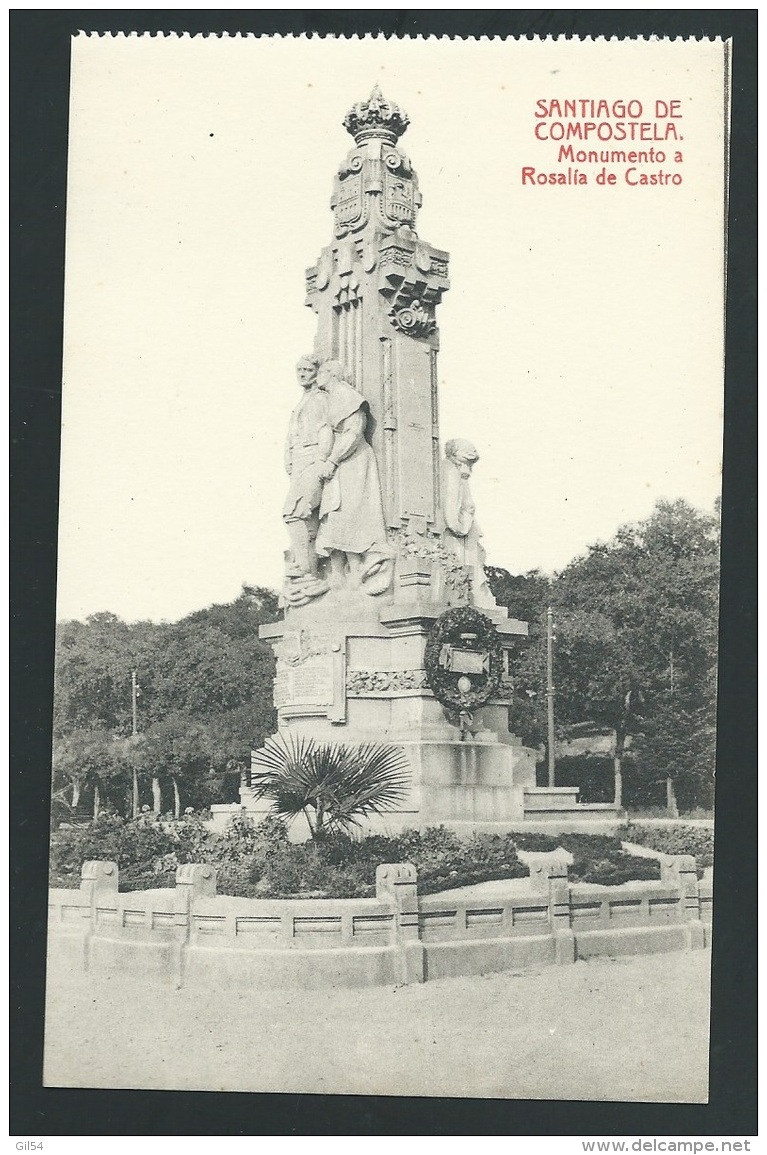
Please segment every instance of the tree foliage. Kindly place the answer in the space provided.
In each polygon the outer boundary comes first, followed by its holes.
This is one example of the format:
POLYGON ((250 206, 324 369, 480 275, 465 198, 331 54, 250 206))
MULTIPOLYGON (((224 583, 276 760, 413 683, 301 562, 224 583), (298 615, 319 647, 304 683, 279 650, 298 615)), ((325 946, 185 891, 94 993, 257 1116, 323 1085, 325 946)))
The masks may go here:
POLYGON ((141 805, 177 809, 236 799, 240 769, 247 764, 251 747, 260 746, 276 724, 271 695, 274 663, 271 647, 258 638, 258 626, 278 618, 277 595, 265 588, 245 586, 233 602, 202 609, 176 623, 124 622, 110 612, 92 615, 84 622, 66 621, 58 627, 54 720, 54 790, 61 800, 76 808, 98 785, 103 802, 122 814, 129 814, 132 775, 138 773, 141 805), (133 736, 132 673, 138 678, 137 734, 133 736))
POLYGON ((710 804, 713 787, 717 645, 719 540, 717 517, 700 513, 684 501, 659 502, 649 519, 621 527, 611 542, 596 544, 548 582, 536 571, 519 579, 492 568, 488 577, 498 600, 520 618, 519 607, 524 605, 530 622, 530 643, 512 662, 516 686, 512 725, 531 746, 545 741, 546 605, 552 605, 555 620, 554 675, 557 731, 560 735, 574 724, 590 721, 616 733, 616 755, 620 760, 631 746, 631 770, 648 788, 668 779, 679 783, 686 804, 710 804))

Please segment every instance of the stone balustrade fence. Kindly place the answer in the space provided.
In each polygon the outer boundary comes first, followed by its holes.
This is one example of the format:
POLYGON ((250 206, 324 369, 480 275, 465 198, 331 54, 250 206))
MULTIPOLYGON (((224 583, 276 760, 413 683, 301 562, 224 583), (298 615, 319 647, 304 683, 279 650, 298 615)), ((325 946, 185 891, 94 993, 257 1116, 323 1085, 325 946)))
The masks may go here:
POLYGON ((51 889, 49 921, 50 950, 87 971, 121 971, 155 977, 179 986, 197 982, 238 986, 287 987, 359 986, 416 983, 439 977, 479 974, 550 964, 568 964, 587 957, 702 948, 710 938, 712 898, 710 881, 699 881, 693 857, 660 855, 662 879, 613 887, 571 883, 567 863, 555 855, 529 856, 530 875, 477 897, 477 891, 419 895, 416 867, 409 863, 378 866, 374 899, 242 899, 216 894, 216 869, 208 864, 178 867, 175 889, 120 893, 117 864, 99 861, 84 863, 80 890, 51 889))

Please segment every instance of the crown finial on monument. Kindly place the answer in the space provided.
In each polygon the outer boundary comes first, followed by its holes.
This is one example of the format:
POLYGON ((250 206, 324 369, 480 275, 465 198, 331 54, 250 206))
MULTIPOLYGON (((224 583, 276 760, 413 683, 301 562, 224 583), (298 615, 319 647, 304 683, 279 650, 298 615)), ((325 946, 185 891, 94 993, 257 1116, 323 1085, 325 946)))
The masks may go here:
POLYGON ((368 99, 354 105, 344 118, 343 125, 359 145, 370 139, 382 139, 393 145, 406 130, 410 122, 407 113, 394 103, 387 100, 382 94, 377 82, 368 99))

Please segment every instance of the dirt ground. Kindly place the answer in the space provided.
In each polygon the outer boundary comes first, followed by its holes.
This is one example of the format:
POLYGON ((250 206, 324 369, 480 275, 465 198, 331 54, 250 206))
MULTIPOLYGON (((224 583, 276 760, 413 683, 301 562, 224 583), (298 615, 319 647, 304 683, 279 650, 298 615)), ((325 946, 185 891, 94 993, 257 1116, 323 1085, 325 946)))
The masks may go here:
POLYGON ((298 991, 174 989, 131 979, 77 974, 53 957, 49 962, 45 1084, 51 1086, 512 1098, 706 1102, 708 1057, 709 951, 595 960, 534 971, 432 981, 424 985, 356 990, 298 991))

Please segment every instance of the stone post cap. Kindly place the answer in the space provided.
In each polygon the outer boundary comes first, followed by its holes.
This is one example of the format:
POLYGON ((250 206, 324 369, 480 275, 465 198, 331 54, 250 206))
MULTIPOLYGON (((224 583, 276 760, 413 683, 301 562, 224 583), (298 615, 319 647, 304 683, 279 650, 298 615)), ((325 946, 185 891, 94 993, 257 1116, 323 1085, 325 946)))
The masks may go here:
POLYGON ((380 864, 376 870, 376 898, 391 897, 397 895, 415 894, 417 885, 417 871, 415 865, 411 863, 400 863, 396 864, 380 864))
POLYGON ((661 857, 661 868, 662 874, 669 873, 697 873, 697 864, 694 856, 687 854, 682 854, 678 855, 665 855, 661 857))
POLYGON ((117 891, 119 875, 117 862, 98 860, 89 860, 83 863, 81 870, 81 889, 85 887, 96 887, 100 889, 117 891))
POLYGON ((531 851, 517 850, 517 856, 520 861, 527 865, 530 871, 543 869, 556 868, 556 874, 565 873, 574 860, 572 853, 560 846, 551 851, 531 851))
POLYGON ((531 883, 537 889, 546 890, 551 879, 567 879, 569 866, 573 861, 573 855, 561 846, 551 851, 545 852, 517 851, 517 857, 528 867, 531 883))
POLYGON ((210 864, 181 864, 176 871, 176 886, 192 887, 199 895, 208 896, 216 896, 216 869, 210 864))

